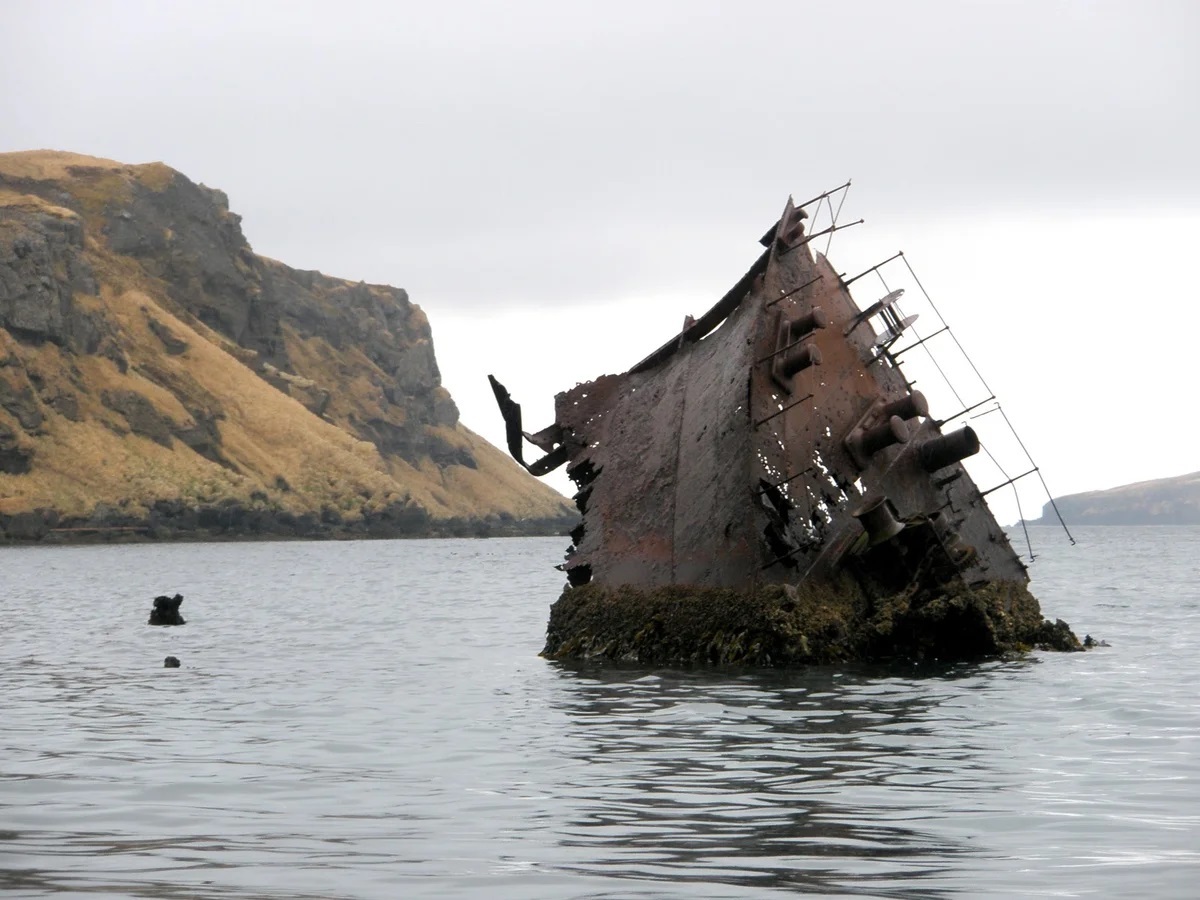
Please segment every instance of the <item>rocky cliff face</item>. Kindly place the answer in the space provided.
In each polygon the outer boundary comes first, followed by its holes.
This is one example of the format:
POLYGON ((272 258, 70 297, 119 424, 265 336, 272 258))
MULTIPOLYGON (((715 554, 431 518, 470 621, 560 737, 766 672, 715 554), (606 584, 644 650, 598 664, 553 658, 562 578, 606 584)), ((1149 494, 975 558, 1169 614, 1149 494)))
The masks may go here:
POLYGON ((124 528, 157 536, 200 533, 367 533, 526 532, 562 527, 574 517, 571 505, 461 425, 453 400, 440 382, 428 320, 402 289, 346 281, 292 268, 253 253, 223 193, 194 183, 163 164, 129 166, 88 157, 42 151, 0 155, 0 531, 11 537, 68 536, 124 528))
MULTIPOLYGON (((1056 498, 1055 503, 1068 525, 1200 525, 1200 471, 1186 475, 1136 483, 1105 490, 1082 493, 1056 498)), ((1054 510, 1049 503, 1044 506, 1042 516, 1036 524, 1059 524, 1054 510)))

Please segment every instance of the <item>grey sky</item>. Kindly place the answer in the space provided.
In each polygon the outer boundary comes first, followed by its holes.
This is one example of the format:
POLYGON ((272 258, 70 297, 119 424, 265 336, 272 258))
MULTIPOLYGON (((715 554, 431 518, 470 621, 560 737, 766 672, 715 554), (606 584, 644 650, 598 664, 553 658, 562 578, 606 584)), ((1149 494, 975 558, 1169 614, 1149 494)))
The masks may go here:
MULTIPOLYGON (((402 286, 430 313, 442 367, 469 424, 497 443, 482 374, 504 370, 513 348, 460 340, 472 328, 522 331, 514 309, 600 316, 620 300, 696 296, 689 310, 670 307, 670 321, 717 298, 753 260, 754 243, 791 192, 801 200, 853 177, 853 218, 866 217, 873 234, 855 239, 861 259, 924 241, 925 267, 950 273, 973 248, 950 244, 964 233, 997 236, 996 222, 1060 223, 1041 233, 1063 236, 1061 255, 1040 257, 1039 278, 1056 267, 1094 270, 1114 253, 1063 231, 1096 216, 1145 234, 1167 222, 1197 239, 1200 219, 1200 4, 1189 2, 733 2, 287 3, 8 2, 0 35, 0 144, 6 149, 53 147, 132 162, 159 160, 227 193, 255 250, 298 267, 402 286)), ((663 336, 634 334, 610 365, 573 353, 599 369, 562 380, 554 369, 512 376, 549 397, 578 379, 625 367, 663 336)), ((1161 287, 1176 294, 1178 333, 1196 334, 1195 288, 1172 280, 1161 287)), ((1200 453, 1121 471, 1153 477, 1200 467, 1200 453)), ((536 346, 531 325, 519 352, 565 368, 549 334, 536 346)), ((1108 311, 1136 301, 1124 290, 1099 298, 1102 282, 1087 285, 1088 303, 1108 311)), ((998 259, 1017 254, 1022 230, 1014 225, 1012 245, 991 248, 998 259)), ((1016 383, 1018 402, 1034 402, 1045 393, 1016 383)), ((1139 366, 1141 379, 1176 377, 1139 366)), ((1155 347, 1156 361, 1185 350, 1155 347)), ((1065 297, 1035 297, 1042 308, 1065 297)))
MULTIPOLYGON (((927 212, 1012 206, 1057 208, 1200 205, 1200 73, 1193 48, 1200 31, 1200 5, 1187 2, 722 3, 689 1, 634 3, 14 3, 6 10, 3 49, 6 145, 66 147, 131 162, 159 159, 229 193, 257 249, 296 265, 407 285, 414 293, 482 304, 590 300, 611 291, 679 286, 679 265, 665 265, 651 247, 654 233, 682 235, 681 246, 744 226, 753 231, 792 189, 817 191, 851 177, 870 193, 869 210, 927 212)), ((727 274, 722 261, 695 275, 698 284, 727 274)))

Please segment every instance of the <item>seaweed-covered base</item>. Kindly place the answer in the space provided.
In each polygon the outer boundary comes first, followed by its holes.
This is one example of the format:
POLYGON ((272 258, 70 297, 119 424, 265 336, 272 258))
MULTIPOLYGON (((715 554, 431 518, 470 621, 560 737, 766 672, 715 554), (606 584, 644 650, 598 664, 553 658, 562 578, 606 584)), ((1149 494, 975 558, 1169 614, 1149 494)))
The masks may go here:
POLYGON ((960 661, 1036 649, 1071 651, 1084 649, 1066 622, 1043 620, 1038 602, 1022 583, 992 582, 973 588, 962 584, 877 598, 868 597, 855 580, 849 578, 817 586, 763 585, 753 592, 685 586, 640 589, 630 587, 606 588, 594 585, 567 587, 552 608, 543 656, 552 659, 602 659, 654 664, 699 664, 785 667, 856 660, 906 659, 960 661))

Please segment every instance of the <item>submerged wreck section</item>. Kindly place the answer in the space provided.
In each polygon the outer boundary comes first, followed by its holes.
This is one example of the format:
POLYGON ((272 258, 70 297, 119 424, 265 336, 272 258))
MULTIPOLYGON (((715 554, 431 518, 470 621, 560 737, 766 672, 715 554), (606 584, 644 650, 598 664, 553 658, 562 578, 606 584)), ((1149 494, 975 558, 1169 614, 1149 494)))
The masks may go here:
POLYGON ((535 433, 524 432, 520 409, 497 380, 490 379, 507 426, 509 452, 536 476, 566 464, 582 519, 563 565, 569 583, 551 611, 544 657, 607 658, 645 662, 784 665, 899 656, 962 659, 1033 647, 1077 650, 1079 643, 1066 624, 1044 622, 1023 565, 961 462, 981 448, 969 425, 944 431, 921 393, 911 388, 891 347, 913 322, 898 313, 896 290, 861 308, 826 258, 811 251, 805 212, 788 201, 782 216, 760 241, 767 247, 750 269, 714 307, 625 373, 604 376, 556 395, 554 424, 535 433), (530 464, 523 459, 525 440, 545 454, 530 464))

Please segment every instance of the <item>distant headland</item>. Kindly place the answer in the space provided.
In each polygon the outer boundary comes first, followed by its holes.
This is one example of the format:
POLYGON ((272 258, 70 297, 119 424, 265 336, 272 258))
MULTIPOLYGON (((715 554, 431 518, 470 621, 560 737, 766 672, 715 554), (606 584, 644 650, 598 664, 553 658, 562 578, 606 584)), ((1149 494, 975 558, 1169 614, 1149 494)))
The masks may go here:
MULTIPOLYGON (((1054 499, 1059 511, 1069 525, 1200 525, 1200 470, 1186 475, 1140 482, 1107 489, 1064 496, 1054 499)), ((1051 505, 1046 503, 1040 519, 1030 520, 1030 524, 1057 524, 1058 519, 1051 505)))

